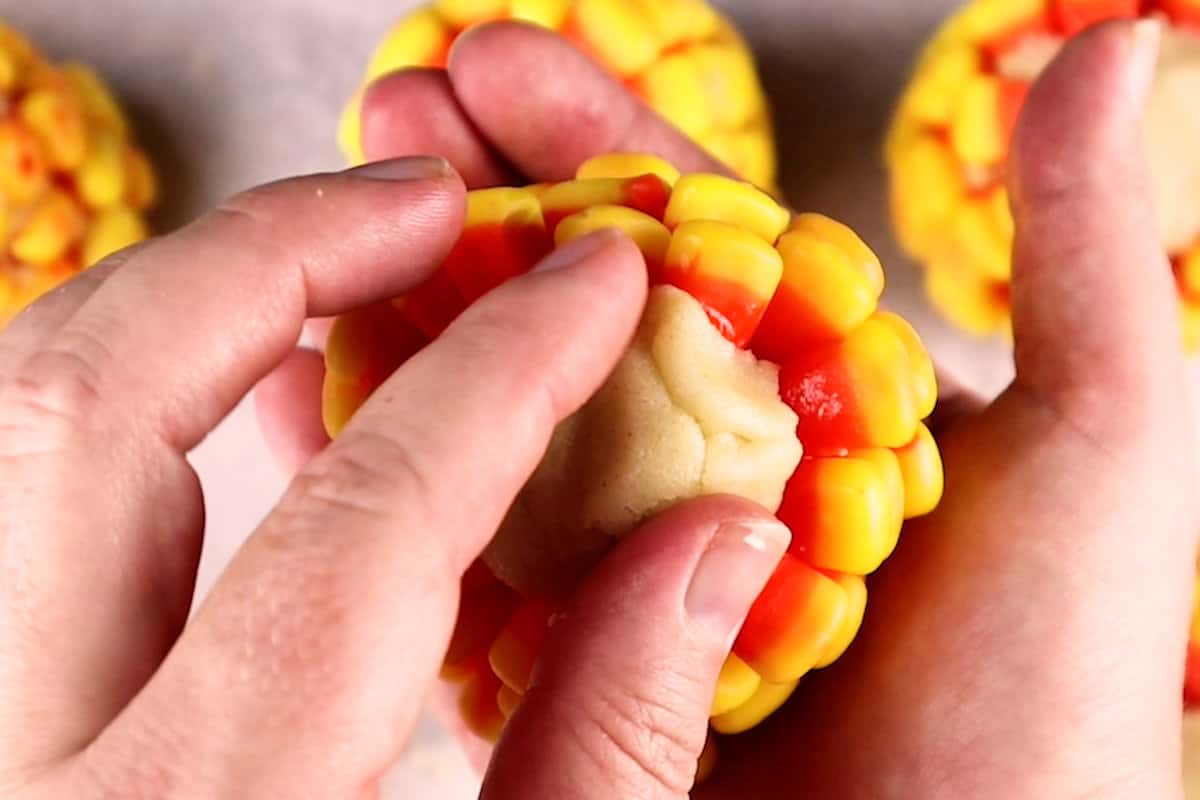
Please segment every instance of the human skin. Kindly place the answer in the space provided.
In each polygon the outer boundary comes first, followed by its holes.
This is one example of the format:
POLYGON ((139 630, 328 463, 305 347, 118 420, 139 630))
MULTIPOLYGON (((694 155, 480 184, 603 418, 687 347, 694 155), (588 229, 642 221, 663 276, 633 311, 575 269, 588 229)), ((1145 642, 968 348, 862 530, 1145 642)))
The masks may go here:
MULTIPOLYGON (((644 261, 632 242, 611 230, 583 238, 479 303, 375 395, 337 441, 307 461, 273 512, 251 536, 191 622, 187 622, 203 525, 203 497, 184 456, 248 391, 289 354, 306 318, 339 313, 418 284, 444 258, 460 231, 466 195, 461 180, 441 158, 388 160, 350 173, 293 179, 242 195, 178 233, 128 252, 56 291, 17 318, 0 342, 0 672, 0 794, 7 798, 375 797, 382 771, 398 755, 438 671, 454 622, 461 575, 479 554, 543 452, 556 425, 595 392, 628 343, 645 298, 644 261), (493 424, 498 407, 506 408, 506 425, 493 424)), ((649 523, 592 586, 601 598, 638 572, 643 579, 625 598, 660 616, 674 646, 714 678, 680 687, 689 717, 702 719, 724 653, 790 540, 786 528, 754 506, 732 498, 712 498, 649 523)), ((527 742, 607 742, 584 710, 563 717, 547 711, 527 742)), ((555 764, 554 781, 586 782, 593 763, 580 755, 555 764)), ((543 692, 577 706, 583 690, 573 678, 543 692)))
MULTIPOLYGON (((458 578, 482 549, 561 420, 596 390, 628 341, 645 297, 642 258, 625 238, 601 232, 489 296, 384 385, 334 444, 323 441, 314 414, 320 357, 291 351, 303 323, 402 292, 422 279, 453 245, 464 212, 462 179, 438 159, 395 159, 360 172, 295 179, 248 193, 178 233, 124 253, 35 304, 0 335, 0 742, 0 794, 20 800, 67 797, 370 797, 402 747, 436 674, 456 614, 458 578), (270 372, 260 398, 265 427, 294 477, 282 501, 251 537, 192 620, 188 616, 203 525, 203 498, 184 454, 270 372)), ((1153 228, 1133 121, 1152 58, 1153 36, 1112 25, 1074 44, 1036 90, 1015 151, 1019 237, 1016 284, 1017 383, 989 407, 959 396, 939 419, 950 484, 943 509, 910 532, 874 590, 873 613, 847 662, 823 675, 763 731, 731 742, 704 797, 1177 796, 1179 700, 1197 517, 1175 306, 1166 262, 1145 232, 1153 228)), ((707 498, 666 513, 630 536, 580 589, 550 633, 530 692, 492 756, 483 797, 676 798, 688 793, 719 665, 747 608, 787 544, 787 533, 760 509, 732 498, 707 498)), ((611 149, 658 151, 685 167, 708 167, 702 156, 579 58, 537 32, 505 25, 477 32, 456 49, 448 77, 427 72, 390 78, 373 92, 368 153, 377 158, 442 151, 470 186, 498 182, 516 171, 531 179, 563 179, 583 157, 611 149), (400 124, 416 93, 434 122, 417 130, 400 124), (506 81, 506 69, 544 72, 544 80, 506 81), (574 109, 575 128, 548 124, 574 109)))
MULTIPOLYGON (((844 662, 809 678, 785 709, 754 732, 722 742, 719 770, 697 796, 722 797, 1172 797, 1180 795, 1180 693, 1200 515, 1194 496, 1196 473, 1171 270, 1155 239, 1151 194, 1137 125, 1161 35, 1155 24, 1112 23, 1074 41, 1038 84, 1017 132, 1010 178, 1018 230, 1015 272, 1015 381, 994 403, 972 397, 945 379, 936 428, 945 459, 948 492, 938 513, 908 525, 899 550, 875 579, 865 627, 844 662)), ((607 77, 548 36, 510 24, 475 32, 456 48, 448 72, 406 72, 382 79, 371 91, 364 117, 368 154, 375 158, 426 151, 444 152, 479 187, 512 180, 564 180, 582 159, 604 150, 654 150, 690 168, 716 167, 629 99, 607 77), (415 126, 417 108, 435 121, 415 126)), ((608 668, 631 675, 628 694, 655 699, 635 660, 608 653, 608 668)), ((518 714, 496 753, 521 752, 526 718, 518 714)), ((281 444, 298 440, 271 422, 275 402, 263 404, 268 429, 281 444)), ((320 370, 313 359, 290 386, 297 396, 320 370)), ((281 374, 271 384, 278 402, 290 381, 281 374)), ((505 767, 492 765, 488 783, 506 779, 505 767)), ((471 751, 482 765, 489 754, 475 742, 471 751)))

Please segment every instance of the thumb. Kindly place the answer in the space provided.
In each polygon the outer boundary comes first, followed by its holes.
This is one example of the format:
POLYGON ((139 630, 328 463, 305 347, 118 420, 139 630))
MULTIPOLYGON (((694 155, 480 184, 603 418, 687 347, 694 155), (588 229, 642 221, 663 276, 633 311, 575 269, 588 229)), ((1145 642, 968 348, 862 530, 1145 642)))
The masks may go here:
POLYGON ((1173 277, 1155 222, 1151 180, 1139 125, 1155 73, 1161 23, 1149 21, 1101 25, 1071 41, 1033 89, 1015 136, 1010 171, 1017 229, 1013 292, 1018 383, 1083 430, 1109 432, 1114 422, 1139 420, 1148 411, 1161 417, 1160 401, 1177 393, 1182 364, 1181 337, 1173 277))
POLYGON ((529 689, 498 744, 481 796, 487 800, 538 797, 605 798, 685 798, 692 787, 698 759, 704 746, 718 675, 749 610, 791 542, 787 528, 754 504, 731 498, 706 498, 670 510, 627 539, 593 574, 551 627, 529 689))

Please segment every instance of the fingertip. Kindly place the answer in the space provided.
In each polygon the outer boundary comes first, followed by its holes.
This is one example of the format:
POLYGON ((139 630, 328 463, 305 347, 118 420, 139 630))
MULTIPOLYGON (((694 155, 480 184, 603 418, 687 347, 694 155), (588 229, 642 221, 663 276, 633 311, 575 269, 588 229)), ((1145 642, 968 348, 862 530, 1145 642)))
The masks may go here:
POLYGON ((578 266, 589 271, 589 279, 606 284, 609 292, 623 297, 631 295, 644 297, 648 287, 648 270, 644 254, 626 233, 616 228, 609 228, 593 232, 559 248, 535 267, 534 273, 552 272, 564 265, 578 266))
POLYGON ((490 139, 533 180, 556 181, 572 179, 577 165, 616 140, 609 128, 630 125, 631 105, 611 79, 560 36, 522 23, 498 22, 478 27, 460 39, 452 50, 448 68, 452 84, 465 109, 490 139))
POLYGON ((1096 27, 1070 41, 1033 87, 1016 131, 1008 170, 1016 229, 1013 264, 1013 316, 1018 382, 1087 425, 1098 424, 1123 406, 1130 418, 1173 366, 1179 340, 1174 282, 1155 216, 1154 191, 1142 135, 1142 118, 1156 63, 1157 39, 1153 29, 1139 23, 1115 22, 1096 27), (1098 397, 1120 398, 1111 403, 1089 400, 1098 397))
POLYGON ((307 294, 306 318, 334 316, 390 296, 397 296, 424 280, 432 269, 442 263, 458 239, 466 218, 467 190, 462 177, 443 157, 401 157, 364 165, 337 173, 296 178, 243 193, 226 204, 224 217, 257 222, 265 228, 273 226, 274 239, 287 247, 288 255, 304 265, 307 294))
POLYGON ((648 273, 644 256, 629 236, 617 229, 601 229, 559 247, 535 266, 531 273, 506 291, 521 291, 524 283, 563 282, 549 291, 579 291, 587 294, 594 309, 594 316, 626 337, 633 331, 644 307, 648 290, 648 273))
POLYGON ((462 77, 470 78, 476 64, 498 64, 496 57, 500 55, 519 55, 521 50, 533 49, 535 53, 544 44, 562 40, 557 34, 544 28, 521 21, 512 19, 492 21, 474 26, 457 37, 450 48, 447 59, 447 68, 452 80, 462 77))
POLYGON ((1069 41, 1062 51, 1032 87, 1014 133, 1010 161, 1010 191, 1017 209, 1042 195, 1060 192, 1064 183, 1105 168, 1108 155, 1127 161, 1133 156, 1130 137, 1136 137, 1146 95, 1153 78, 1158 46, 1155 31, 1161 29, 1161 23, 1146 19, 1150 26, 1120 21, 1097 26, 1069 41))
POLYGON ((629 536, 604 560, 579 593, 580 604, 607 604, 618 594, 628 602, 632 620, 632 609, 682 609, 681 623, 719 663, 726 654, 751 605, 790 543, 790 532, 773 514, 751 501, 736 496, 718 495, 688 500, 660 514, 629 536))
POLYGON ((481 130, 516 167, 535 181, 559 181, 572 179, 579 165, 593 156, 614 151, 643 152, 661 156, 685 171, 728 172, 720 163, 630 93, 626 86, 563 37, 535 25, 506 21, 479 26, 460 38, 451 51, 448 70, 452 85, 465 110, 481 130))
POLYGON ((608 313, 621 322, 620 326, 631 333, 636 327, 644 309, 649 289, 648 271, 644 255, 630 237, 620 231, 612 230, 603 233, 603 246, 583 264, 588 282, 607 299, 608 313))
MULTIPOLYGON (((608 584, 620 580, 630 567, 676 570, 693 566, 715 531, 726 525, 743 524, 749 527, 779 524, 775 516, 758 504, 741 497, 729 495, 712 495, 689 500, 673 506, 647 522, 625 539, 601 564, 589 579, 588 586, 608 584)), ((676 588, 685 588, 689 577, 677 572, 676 588)), ((671 581, 658 581, 646 590, 656 591, 671 581)))
POLYGON ((365 92, 362 105, 362 137, 364 152, 372 161, 425 154, 434 154, 444 157, 462 177, 468 188, 482 188, 511 183, 512 172, 486 142, 455 97, 449 78, 444 70, 412 68, 389 74, 373 82, 365 92))
POLYGON ((625 538, 584 582, 549 631, 522 702, 501 739, 485 784, 492 797, 561 796, 565 787, 589 784, 624 787, 623 796, 684 796, 692 786, 705 741, 718 675, 733 639, 729 626, 739 626, 786 546, 786 531, 768 511, 739 497, 715 496, 688 501, 668 510, 625 538), (744 570, 746 556, 759 559, 758 569, 744 570), (554 768, 541 768, 530 760, 535 753, 554 768))

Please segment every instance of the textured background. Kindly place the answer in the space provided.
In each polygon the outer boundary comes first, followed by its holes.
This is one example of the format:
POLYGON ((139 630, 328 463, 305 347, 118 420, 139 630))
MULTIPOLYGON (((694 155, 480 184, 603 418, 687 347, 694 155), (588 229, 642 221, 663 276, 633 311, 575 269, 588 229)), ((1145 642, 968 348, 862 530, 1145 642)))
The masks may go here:
MULTIPOLYGON (((182 223, 227 194, 280 176, 341 166, 333 138, 337 114, 358 81, 370 50, 386 26, 414 3, 406 0, 173 0, 0 0, 0 16, 24 28, 57 57, 81 58, 98 66, 128 103, 164 177, 166 202, 159 219, 160 230, 182 223)), ((919 295, 916 273, 897 253, 887 227, 880 150, 888 114, 918 45, 954 4, 952 0, 740 0, 721 3, 745 28, 757 49, 779 122, 784 185, 797 208, 824 212, 852 224, 880 252, 889 268, 889 302, 916 322, 943 366, 984 391, 994 391, 1008 379, 1004 347, 955 337, 929 312, 919 295)), ((263 448, 249 408, 244 404, 193 456, 206 488, 211 513, 201 580, 202 592, 278 495, 283 484, 263 448)), ((474 796, 474 782, 434 725, 425 724, 390 782, 388 797, 418 796, 451 799, 474 796)))

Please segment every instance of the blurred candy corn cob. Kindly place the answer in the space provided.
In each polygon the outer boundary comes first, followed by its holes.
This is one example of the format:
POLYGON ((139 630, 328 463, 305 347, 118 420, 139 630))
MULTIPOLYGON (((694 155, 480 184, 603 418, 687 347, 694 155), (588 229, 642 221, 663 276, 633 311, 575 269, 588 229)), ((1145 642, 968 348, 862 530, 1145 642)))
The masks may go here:
MULTIPOLYGON (((712 175, 685 175, 657 158, 620 154, 600 157, 580 167, 578 180, 526 189, 491 189, 470 193, 466 228, 443 268, 407 296, 343 316, 335 323, 328 343, 324 411, 327 428, 335 437, 377 387, 483 293, 528 270, 554 247, 602 227, 625 230, 645 255, 652 287, 647 319, 669 302, 697 309, 701 336, 716 340, 722 359, 760 377, 768 374, 770 401, 787 421, 778 437, 750 459, 758 463, 776 445, 791 454, 769 507, 793 530, 793 545, 753 608, 722 673, 712 708, 712 729, 725 735, 751 729, 785 702, 803 675, 837 661, 857 634, 867 602, 866 578, 895 549, 903 520, 927 514, 940 502, 943 478, 939 450, 922 421, 933 409, 938 391, 931 361, 916 333, 903 319, 877 309, 885 278, 877 258, 849 229, 822 216, 804 215, 794 218, 766 194, 744 183, 712 175)), ((522 699, 550 621, 569 588, 510 572, 503 549, 489 553, 466 575, 458 625, 446 658, 444 676, 463 685, 462 711, 478 733, 493 738, 522 699), (518 575, 506 584, 497 575, 518 575)), ((691 394, 726 409, 727 386, 701 380, 691 394)), ((594 403, 619 382, 620 365, 607 386, 570 421, 585 418, 594 403)), ((587 476, 576 477, 579 506, 593 502, 587 476)), ((635 415, 657 413, 625 396, 635 415)), ((568 448, 585 439, 575 427, 568 448)), ((634 519, 613 535, 620 536, 640 520, 634 519)), ((621 462, 633 471, 646 463, 621 462)))
POLYGON ((51 64, 19 33, 0 22, 0 326, 34 299, 107 255, 148 236, 143 214, 156 199, 156 179, 145 154, 131 142, 128 123, 108 88, 95 73, 81 64, 51 64))
MULTIPOLYGON (((536 24, 561 33, 618 77, 661 114, 746 179, 761 186, 774 186, 775 155, 768 110, 751 54, 735 28, 704 0, 436 0, 398 23, 379 46, 367 69, 366 82, 403 67, 443 67, 453 40, 469 26, 485 21, 512 19, 536 24)), ((362 161, 360 114, 364 88, 356 94, 343 115, 338 138, 345 153, 355 163, 362 161)))
POLYGON ((1163 239, 1175 267, 1189 349, 1200 348, 1200 166, 1194 143, 1200 139, 1200 0, 973 0, 947 22, 929 44, 901 101, 888 142, 886 157, 891 176, 893 220, 902 244, 926 269, 927 294, 940 311, 959 326, 978 335, 1008 330, 1010 313, 1011 255, 1014 231, 1004 184, 1004 169, 1014 128, 1029 87, 1066 41, 1092 24, 1109 19, 1156 15, 1169 23, 1158 75, 1145 127, 1163 239))

